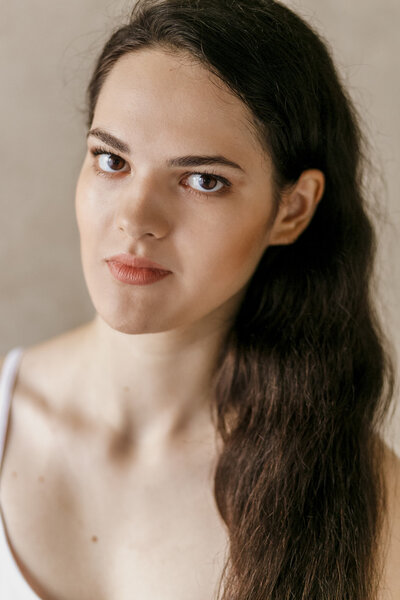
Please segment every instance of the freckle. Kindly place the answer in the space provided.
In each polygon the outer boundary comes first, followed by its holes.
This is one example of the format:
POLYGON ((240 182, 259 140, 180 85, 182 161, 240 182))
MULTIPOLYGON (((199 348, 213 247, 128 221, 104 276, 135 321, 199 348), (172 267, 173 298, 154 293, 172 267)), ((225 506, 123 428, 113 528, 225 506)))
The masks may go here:
POLYGON ((17 479, 18 475, 16 471, 14 471, 13 470, 12 475, 15 479, 16 477, 17 479))
POLYGON ((45 479, 43 476, 39 476, 38 479, 39 482, 42 483, 46 480, 45 479))
POLYGON ((128 386, 124 386, 123 389, 126 393, 127 392, 130 390, 130 387, 128 386))
POLYGON ((99 538, 95 535, 93 535, 91 539, 92 542, 97 543, 98 539, 99 538))

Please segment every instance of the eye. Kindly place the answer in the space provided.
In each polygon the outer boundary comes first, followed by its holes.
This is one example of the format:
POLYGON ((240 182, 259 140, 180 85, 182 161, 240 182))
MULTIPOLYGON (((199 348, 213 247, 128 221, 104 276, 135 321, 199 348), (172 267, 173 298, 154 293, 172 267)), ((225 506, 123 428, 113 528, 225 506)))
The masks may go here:
POLYGON ((193 187, 195 191, 200 192, 207 193, 216 193, 222 191, 225 187, 229 187, 231 184, 225 179, 219 176, 208 173, 193 173, 186 178, 186 181, 192 181, 189 187, 193 187))
POLYGON ((96 159, 97 164, 99 168, 100 172, 109 173, 119 172, 127 169, 123 168, 128 165, 125 160, 119 156, 115 154, 109 152, 101 148, 96 148, 91 151, 93 155, 96 159))
POLYGON ((98 154, 98 164, 101 170, 108 172, 121 171, 125 165, 126 161, 117 155, 109 153, 105 154, 98 154))

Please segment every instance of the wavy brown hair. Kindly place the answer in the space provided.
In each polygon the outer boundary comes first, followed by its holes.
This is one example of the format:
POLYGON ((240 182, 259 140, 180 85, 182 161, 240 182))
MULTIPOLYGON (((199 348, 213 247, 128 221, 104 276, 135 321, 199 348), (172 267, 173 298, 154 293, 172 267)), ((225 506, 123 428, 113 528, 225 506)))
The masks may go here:
POLYGON ((217 593, 224 600, 375 600, 382 569, 377 554, 386 503, 377 431, 389 408, 393 390, 393 371, 371 299, 371 283, 376 240, 366 208, 363 185, 364 140, 354 107, 340 80, 326 45, 315 31, 287 7, 270 0, 138 0, 128 23, 113 33, 99 57, 88 89, 89 125, 104 80, 121 55, 146 47, 161 47, 169 51, 184 52, 213 72, 249 109, 255 134, 273 163, 277 207, 283 190, 297 181, 303 170, 317 167, 325 174, 325 193, 308 228, 292 245, 268 247, 248 285, 243 301, 221 350, 215 374, 215 401, 212 416, 223 444, 215 474, 215 498, 220 513, 228 528, 230 551, 217 593))

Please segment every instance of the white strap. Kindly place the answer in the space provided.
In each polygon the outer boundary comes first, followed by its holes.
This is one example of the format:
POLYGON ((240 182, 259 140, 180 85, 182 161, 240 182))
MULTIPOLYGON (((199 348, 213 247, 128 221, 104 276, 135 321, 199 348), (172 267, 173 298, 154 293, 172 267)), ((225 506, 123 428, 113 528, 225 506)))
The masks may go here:
POLYGON ((20 361, 24 348, 22 347, 16 347, 7 354, 4 361, 0 378, 0 464, 1 466, 3 456, 8 423, 11 400, 16 377, 20 361))

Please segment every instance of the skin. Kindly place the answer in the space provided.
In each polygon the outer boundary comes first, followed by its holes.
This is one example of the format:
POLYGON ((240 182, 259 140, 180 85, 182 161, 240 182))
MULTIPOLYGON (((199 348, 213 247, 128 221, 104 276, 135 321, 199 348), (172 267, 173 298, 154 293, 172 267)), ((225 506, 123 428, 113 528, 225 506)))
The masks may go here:
MULTIPOLYGON (((28 584, 45 600, 64 598, 123 600, 134 597, 202 600, 211 598, 222 567, 227 535, 212 499, 212 475, 217 449, 208 409, 211 400, 209 380, 218 347, 263 252, 269 245, 293 243, 307 226, 323 193, 324 177, 320 171, 306 170, 293 187, 282 193, 280 208, 273 221, 272 165, 253 137, 246 108, 202 68, 181 55, 173 55, 152 49, 126 56, 115 65, 100 94, 92 127, 120 138, 132 151, 123 153, 108 145, 106 149, 121 156, 122 170, 107 176, 95 172, 107 166, 107 156, 95 159, 90 152, 100 140, 89 135, 88 150, 77 185, 76 208, 85 278, 97 314, 92 322, 25 350, 13 395, 12 419, 1 477, 1 504, 11 547, 28 584), (122 285, 111 278, 103 258, 126 250, 157 261, 173 272, 167 279, 143 288, 122 285), (188 154, 223 155, 240 165, 246 173, 215 165, 216 173, 232 182, 227 195, 193 194, 189 186, 202 187, 192 172, 209 172, 211 167, 167 168, 167 159, 188 154)), ((383 470, 389 493, 385 590, 382 600, 400 596, 399 566, 400 546, 399 459, 385 447, 383 470)))
MULTIPOLYGON (((182 56, 146 49, 122 57, 111 71, 100 93, 91 129, 111 134, 129 146, 130 152, 121 153, 92 135, 88 136, 88 150, 77 185, 76 208, 84 273, 97 316, 91 330, 90 353, 102 373, 89 383, 97 398, 108 394, 102 401, 119 424, 125 421, 128 411, 142 441, 152 429, 151 443, 165 447, 181 426, 196 418, 209 398, 207 386, 219 345, 242 298, 247 284, 268 244, 292 243, 308 224, 323 193, 324 177, 318 170, 305 171, 296 186, 285 196, 275 221, 271 224, 274 209, 271 162, 262 151, 249 127, 247 108, 224 87, 213 80, 207 70, 182 56), (128 286, 114 281, 103 259, 118 252, 129 252, 150 258, 172 271, 172 275, 151 286, 128 286), (169 158, 187 155, 224 155, 244 170, 214 165, 215 172, 229 181, 232 185, 221 194, 202 191, 205 185, 193 172, 210 172, 210 167, 170 168, 165 165, 169 158), (117 172, 99 174, 99 168, 108 169, 107 156, 95 157, 90 152, 100 145, 120 156, 117 172), (135 403, 124 392, 125 387, 135 391, 135 403)), ((222 186, 214 180, 209 187, 218 189, 222 186)))
MULTIPOLYGON (((210 379, 218 349, 262 255, 269 245, 293 243, 308 225, 323 194, 325 176, 318 170, 305 171, 295 185, 283 192, 278 212, 274 210, 271 161, 263 152, 251 130, 246 107, 202 67, 182 55, 147 48, 121 58, 111 70, 100 93, 91 129, 98 132, 88 136, 88 149, 77 184, 76 211, 84 275, 96 313, 91 323, 25 350, 13 396, 13 418, 2 472, 1 497, 10 543, 26 579, 42 598, 127 599, 132 597, 201 600, 211 598, 224 562, 227 534, 212 497, 212 477, 218 450, 209 410, 211 402, 210 379), (149 286, 128 286, 113 279, 104 259, 119 252, 128 252, 155 260, 173 273, 166 278, 149 286), (170 167, 167 160, 186 155, 223 155, 242 169, 223 166, 170 167), (203 192, 204 180, 193 174, 211 172, 231 182, 226 193, 203 192), (117 137, 129 150, 123 151, 98 139, 99 132, 117 137), (111 160, 107 153, 94 158, 92 151, 99 146, 120 158, 111 160)), ((206 182, 210 189, 222 186, 211 179, 206 182)))

